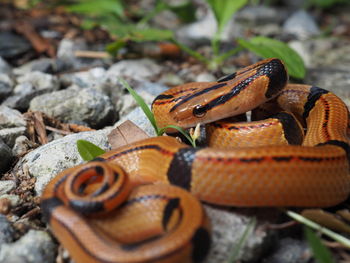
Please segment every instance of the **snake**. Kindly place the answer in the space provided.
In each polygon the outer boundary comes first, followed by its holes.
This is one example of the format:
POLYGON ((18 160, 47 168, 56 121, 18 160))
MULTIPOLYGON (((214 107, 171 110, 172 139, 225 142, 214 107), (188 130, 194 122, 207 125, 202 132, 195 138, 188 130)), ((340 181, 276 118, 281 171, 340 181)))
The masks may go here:
MULTIPOLYGON (((349 130, 349 112, 344 102, 333 93, 318 87, 302 84, 289 84, 286 67, 280 59, 270 58, 241 69, 214 82, 197 82, 187 83, 170 89, 157 96, 152 103, 152 110, 159 128, 165 128, 173 124, 187 129, 199 123, 207 127, 206 139, 210 146, 193 148, 171 136, 162 136, 145 139, 107 152, 89 162, 64 170, 48 183, 41 197, 41 209, 54 234, 76 262, 202 262, 210 249, 210 223, 200 202, 219 205, 241 207, 330 207, 343 201, 349 196, 350 186, 349 163, 350 154, 348 136, 349 130), (251 122, 244 122, 247 111, 251 111, 251 122)), ((172 128, 167 128, 169 133, 175 132, 172 128)))

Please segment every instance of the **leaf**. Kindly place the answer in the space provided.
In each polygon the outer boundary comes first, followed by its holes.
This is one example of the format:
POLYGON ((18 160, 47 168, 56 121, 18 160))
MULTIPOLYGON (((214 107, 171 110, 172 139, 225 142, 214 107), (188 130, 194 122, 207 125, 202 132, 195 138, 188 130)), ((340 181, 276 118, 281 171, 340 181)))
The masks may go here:
POLYGON ((89 161, 104 153, 105 153, 105 151, 96 145, 88 141, 84 140, 77 140, 77 143, 76 141, 78 151, 83 160, 88 161, 89 161))
POLYGON ((237 39, 238 43, 243 47, 248 49, 254 53, 264 58, 269 58, 276 57, 282 60, 286 65, 288 72, 291 76, 296 78, 301 79, 305 77, 306 71, 302 58, 291 48, 286 44, 280 41, 265 37, 255 37, 247 41, 243 39, 237 39))
POLYGON ((120 78, 119 79, 119 80, 121 83, 128 91, 133 97, 141 108, 151 123, 156 133, 157 135, 158 133, 158 128, 153 114, 149 107, 145 102, 140 95, 138 95, 124 79, 120 78))
POLYGON ((68 10, 72 12, 85 14, 88 15, 99 15, 103 16, 107 13, 111 13, 116 15, 116 16, 120 18, 124 18, 124 8, 120 1, 116 0, 97 0, 99 1, 91 0, 86 0, 84 1, 80 1, 76 4, 71 5, 67 7, 68 10))
POLYGON ((112 147, 112 149, 115 149, 125 145, 130 144, 137 141, 145 139, 150 137, 144 132, 144 131, 131 121, 127 120, 121 124, 111 131, 108 135, 108 140, 112 147))
POLYGON ((142 29, 134 28, 134 29, 130 31, 129 37, 134 41, 159 41, 172 40, 174 37, 173 31, 153 28, 146 28, 142 29))
POLYGON ((309 244, 313 252, 313 254, 318 263, 334 263, 331 253, 327 247, 323 244, 321 240, 309 227, 305 227, 305 234, 309 244))
POLYGON ((221 32, 224 28, 227 23, 235 13, 236 12, 245 5, 246 5, 248 1, 246 0, 207 0, 208 4, 209 4, 213 11, 218 24, 218 31, 221 32))

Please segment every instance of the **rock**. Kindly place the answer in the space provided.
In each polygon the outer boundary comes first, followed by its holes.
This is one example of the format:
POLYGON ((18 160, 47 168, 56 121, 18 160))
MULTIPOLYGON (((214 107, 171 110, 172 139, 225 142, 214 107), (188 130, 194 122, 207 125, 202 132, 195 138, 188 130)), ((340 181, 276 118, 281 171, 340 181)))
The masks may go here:
MULTIPOLYGON (((131 94, 125 94, 119 99, 116 107, 117 107, 119 114, 119 116, 124 116, 130 112, 137 107, 138 107, 138 105, 134 98, 133 98, 131 94)), ((141 90, 143 91, 139 91, 138 93, 143 99, 146 103, 150 105, 154 99, 154 96, 145 91, 141 90)))
POLYGON ((113 123, 116 119, 116 113, 110 100, 109 97, 98 91, 91 88, 85 89, 81 89, 77 87, 72 87, 67 89, 53 92, 51 93, 38 96, 31 101, 30 106, 30 110, 37 111, 41 111, 50 116, 58 119, 63 122, 85 123, 94 128, 100 128, 113 123))
POLYGON ((269 24, 277 24, 281 23, 284 19, 288 13, 284 10, 271 7, 267 6, 257 5, 255 6, 247 6, 243 9, 239 10, 235 16, 235 21, 242 24, 248 25, 251 27, 255 26, 259 26, 269 24))
POLYGON ((33 142, 32 142, 25 136, 20 136, 16 138, 15 143, 12 149, 12 151, 13 155, 19 157, 21 156, 29 150, 29 149, 34 148, 33 142))
MULTIPOLYGON (((204 205, 206 212, 210 219, 212 227, 212 245, 209 254, 204 262, 207 263, 216 263, 227 262, 231 253, 240 242, 244 233, 248 227, 253 217, 240 212, 240 210, 230 212, 224 209, 216 208, 208 205, 204 205)), ((261 262, 258 260, 266 248, 271 245, 272 236, 274 235, 273 231, 268 231, 266 228, 258 227, 267 222, 263 219, 265 213, 271 213, 267 208, 266 210, 258 212, 254 217, 258 215, 262 218, 257 220, 257 226, 250 231, 245 243, 238 252, 238 255, 235 262, 256 262, 254 261, 261 262)))
POLYGON ((317 36, 320 34, 320 30, 312 16, 310 16, 307 12, 303 10, 299 10, 291 15, 285 22, 283 25, 283 33, 287 35, 292 35, 296 37, 298 39, 307 39, 311 37, 317 36))
POLYGON ((0 251, 0 263, 20 263, 22 262, 31 263, 45 262, 50 263, 50 262, 54 263, 55 261, 56 245, 52 239, 49 234, 44 231, 34 230, 28 230, 30 231, 15 242, 8 244, 3 244, 0 251))
POLYGON ((13 89, 14 84, 12 80, 9 76, 9 75, 4 73, 0 73, 0 102, 7 98, 11 93, 13 89))
POLYGON ((83 58, 76 57, 75 52, 79 50, 88 50, 87 44, 84 39, 63 39, 59 44, 57 54, 57 63, 59 63, 60 70, 66 70, 79 69, 83 67, 87 67, 102 66, 105 64, 103 60, 99 59, 95 59, 83 58))
POLYGON ((150 79, 155 77, 161 73, 161 67, 152 60, 148 59, 137 59, 133 60, 124 60, 117 63, 113 65, 108 69, 107 73, 107 77, 110 79, 111 83, 117 83, 119 77, 128 77, 132 79, 140 80, 141 81, 145 79, 150 79))
POLYGON ((148 119, 145 115, 140 107, 137 107, 125 116, 124 116, 113 126, 116 127, 125 121, 128 120, 132 121, 135 124, 139 127, 151 137, 157 136, 156 135, 156 134, 153 127, 148 119))
POLYGON ((14 188, 15 190, 16 184, 13 180, 12 180, 0 180, 0 195, 6 194, 13 190, 14 188))
POLYGON ((298 240, 287 237, 280 240, 276 242, 276 246, 273 253, 267 258, 261 261, 268 263, 281 263, 279 262, 288 263, 306 263, 311 261, 312 255, 308 245, 305 241, 298 240))
POLYGON ((133 86, 133 87, 138 93, 142 91, 146 92, 154 97, 159 95, 161 93, 169 89, 169 87, 158 83, 156 83, 145 81, 134 81, 136 82, 133 86))
POLYGON ((102 91, 108 94, 108 93, 105 86, 106 84, 107 79, 106 75, 106 71, 104 68, 100 67, 96 67, 91 69, 87 71, 77 72, 76 73, 62 74, 60 77, 60 82, 62 86, 67 87, 74 85, 78 86, 82 88, 94 88, 98 90, 102 91))
POLYGON ((10 128, 0 129, 0 137, 3 141, 5 143, 10 147, 12 148, 14 146, 16 138, 26 133, 26 127, 22 126, 23 127, 18 127, 10 128))
POLYGON ((13 73, 12 72, 12 68, 0 55, 0 73, 9 74, 13 73))
POLYGON ((58 66, 56 60, 51 58, 41 58, 39 59, 33 60, 19 67, 14 69, 13 72, 16 75, 24 75, 36 71, 44 73, 50 73, 50 74, 58 72, 58 66))
POLYGON ((163 75, 162 76, 159 81, 161 83, 165 85, 171 86, 175 86, 180 85, 184 83, 184 80, 176 74, 172 73, 168 73, 163 75))
POLYGON ((65 169, 79 164, 83 162, 77 150, 76 141, 80 139, 87 140, 97 145, 103 149, 108 150, 109 148, 107 138, 107 134, 110 132, 111 128, 107 129, 89 132, 85 132, 69 135, 46 144, 39 147, 25 155, 21 161, 16 164, 15 170, 22 170, 20 169, 28 170, 30 176, 36 177, 35 190, 39 196, 46 184, 57 174, 65 169))
POLYGON ((196 77, 195 81, 198 82, 210 82, 218 80, 211 74, 207 72, 203 72, 196 76, 196 77))
POLYGON ((2 140, 0 136, 0 172, 3 172, 9 169, 10 167, 11 162, 13 158, 12 152, 9 146, 2 141, 2 140))
POLYGON ((7 98, 3 103, 4 105, 20 110, 24 111, 28 109, 31 99, 41 94, 56 90, 59 88, 59 84, 57 78, 51 75, 36 71, 37 72, 31 72, 23 75, 18 78, 17 81, 19 84, 15 87, 14 91, 14 95, 7 98))
MULTIPOLYGON (((17 82, 20 84, 25 83, 29 83, 37 90, 56 90, 59 88, 59 84, 58 80, 55 76, 38 71, 33 71, 35 72, 30 72, 21 76, 17 77, 17 82)), ((17 92, 16 89, 15 92, 17 92)))
POLYGON ((20 55, 30 50, 31 48, 31 44, 23 37, 22 36, 11 33, 11 32, 6 31, 4 32, 0 32, 0 56, 6 59, 10 59, 20 55))
POLYGON ((4 105, 0 105, 0 129, 17 127, 26 126, 26 122, 20 112, 14 109, 12 109, 4 105))
POLYGON ((15 232, 12 226, 8 220, 7 219, 5 215, 0 214, 0 250, 4 244, 12 242, 14 239, 15 232))

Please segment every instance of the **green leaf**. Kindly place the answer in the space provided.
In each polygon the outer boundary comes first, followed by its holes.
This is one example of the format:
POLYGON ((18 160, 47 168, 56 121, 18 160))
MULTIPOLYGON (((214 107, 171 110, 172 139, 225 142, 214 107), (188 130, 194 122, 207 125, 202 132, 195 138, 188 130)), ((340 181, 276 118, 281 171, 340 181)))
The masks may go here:
POLYGON ((107 45, 106 47, 107 53, 108 51, 111 55, 115 56, 121 48, 122 48, 126 45, 126 41, 122 40, 124 39, 120 39, 116 41, 107 45))
POLYGON ((248 1, 246 0, 207 0, 208 4, 209 4, 213 11, 218 24, 218 31, 221 33, 227 23, 231 18, 234 14, 236 12, 245 5, 246 5, 248 1))
POLYGON ((83 160, 88 161, 89 161, 104 153, 105 153, 105 151, 96 145, 88 141, 84 140, 77 140, 77 143, 76 141, 78 151, 83 160))
POLYGON ((124 14, 124 8, 121 2, 117 0, 100 0, 96 1, 96 0, 82 0, 75 4, 71 5, 67 7, 68 10, 72 12, 84 14, 89 15, 99 15, 103 16, 107 13, 111 13, 116 15, 117 17, 121 18, 125 17, 124 14))
POLYGON ((286 44, 280 41, 265 37, 255 37, 247 41, 243 39, 237 39, 238 43, 243 47, 248 49, 254 53, 264 58, 269 58, 276 57, 282 60, 286 65, 289 75, 296 78, 301 79, 305 77, 306 71, 302 58, 291 48, 286 44))
POLYGON ((327 247, 323 244, 321 240, 309 227, 305 227, 305 234, 309 244, 313 252, 313 254, 318 263, 334 263, 331 253, 327 247))
POLYGON ((138 95, 124 79, 120 78, 119 79, 119 80, 121 83, 128 91, 133 97, 141 108, 151 123, 156 133, 157 135, 159 130, 158 128, 153 114, 149 107, 145 102, 140 95, 138 95))

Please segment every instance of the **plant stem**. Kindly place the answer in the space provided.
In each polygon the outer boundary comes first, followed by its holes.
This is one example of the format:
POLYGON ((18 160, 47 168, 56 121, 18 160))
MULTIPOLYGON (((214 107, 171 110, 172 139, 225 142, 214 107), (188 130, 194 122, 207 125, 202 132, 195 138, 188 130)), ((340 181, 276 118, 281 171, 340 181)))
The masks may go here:
POLYGON ((320 225, 306 218, 301 215, 287 209, 286 214, 295 220, 308 226, 331 238, 349 248, 350 248, 350 240, 342 236, 327 228, 323 227, 320 225))

